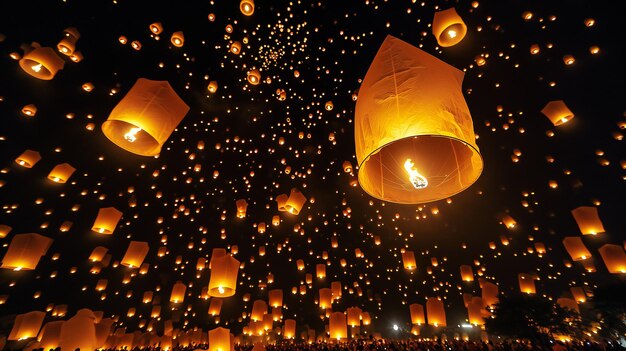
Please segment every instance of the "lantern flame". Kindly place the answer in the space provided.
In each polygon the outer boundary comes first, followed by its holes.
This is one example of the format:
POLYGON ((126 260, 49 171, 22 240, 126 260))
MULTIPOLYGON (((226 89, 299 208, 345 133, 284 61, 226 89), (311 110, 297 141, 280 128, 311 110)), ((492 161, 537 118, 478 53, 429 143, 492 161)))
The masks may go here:
POLYGON ((428 182, 426 178, 419 173, 415 167, 415 166, 410 158, 404 162, 404 167, 407 172, 409 176, 409 180, 415 189, 420 189, 424 188, 428 186, 428 182))
POLYGON ((218 292, 221 294, 224 294, 225 291, 223 287, 219 286, 218 288, 218 292))
POLYGON ((136 134, 142 130, 142 128, 138 127, 132 127, 124 136, 124 138, 131 143, 137 140, 136 134))
POLYGON ((447 34, 448 34, 449 37, 453 39, 454 38, 457 36, 457 32, 454 30, 448 30, 447 34))
POLYGON ((34 65, 30 68, 35 72, 40 72, 42 68, 43 67, 41 63, 40 63, 36 65, 34 65))

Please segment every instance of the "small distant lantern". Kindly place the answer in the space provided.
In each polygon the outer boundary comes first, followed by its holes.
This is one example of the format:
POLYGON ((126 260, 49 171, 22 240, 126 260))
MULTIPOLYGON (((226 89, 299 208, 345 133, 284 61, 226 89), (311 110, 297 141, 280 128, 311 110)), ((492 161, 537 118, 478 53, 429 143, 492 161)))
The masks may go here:
POLYGON ((171 43, 176 47, 182 47, 184 44, 184 35, 182 31, 176 31, 178 32, 174 32, 171 37, 171 43))
POLYGON ((0 225, 0 239, 5 238, 11 231, 12 229, 13 228, 7 225, 0 225))
POLYGON ((471 117, 461 89, 464 73, 417 48, 389 35, 383 43, 367 72, 360 89, 355 112, 355 133, 356 153, 359 166, 358 182, 365 191, 372 196, 387 201, 406 204, 425 203, 447 198, 464 190, 476 181, 482 171, 483 163, 476 142, 471 117))
POLYGON ((93 83, 89 82, 82 84, 82 89, 87 92, 89 92, 93 91, 94 87, 93 83))
POLYGON ((455 8, 451 8, 446 10, 435 12, 432 25, 432 33, 436 38, 439 45, 443 47, 449 47, 457 44, 466 36, 467 28, 461 17, 456 12, 455 8))
POLYGON ((247 73, 247 81, 252 85, 256 85, 260 84, 261 80, 261 74, 259 70, 255 69, 248 71, 247 73))
POLYGON ((565 123, 574 118, 574 114, 569 109, 562 100, 556 100, 548 103, 541 111, 553 124, 553 125, 558 126, 565 123))
POLYGON ((255 5, 253 0, 241 0, 240 3, 240 10, 244 16, 250 16, 254 13, 255 7, 255 5))
POLYGON ((103 234, 112 234, 121 218, 123 213, 113 207, 108 207, 106 208, 101 208, 98 213, 97 217, 91 229, 93 231, 103 234))
POLYGON ((21 166, 27 168, 32 168, 35 164, 41 160, 41 156, 39 152, 31 150, 25 150, 19 157, 15 159, 15 162, 21 166))
POLYGON ((325 110, 330 111, 332 111, 334 106, 332 101, 327 101, 325 104, 325 110))
POLYGON ((530 46, 530 53, 533 55, 535 55, 539 53, 540 52, 540 48, 538 44, 534 44, 530 46))
POLYGON ((152 33, 156 35, 160 34, 163 30, 163 27, 161 22, 156 22, 151 24, 150 24, 149 28, 152 33))
POLYGON ((26 105, 22 108, 21 113, 25 116, 30 117, 34 117, 36 114, 38 109, 37 108, 34 104, 29 104, 27 105, 26 105))
POLYGON ((209 285, 209 295, 213 297, 229 297, 234 295, 235 293, 237 282, 237 278, 240 262, 228 254, 215 259, 212 264, 211 271, 211 275, 209 285))
POLYGON ((70 60, 74 62, 75 63, 81 62, 82 61, 84 57, 82 53, 80 51, 76 51, 70 55, 70 60))
POLYGON ((149 245, 147 242, 139 241, 131 241, 121 262, 121 265, 131 268, 136 268, 142 265, 143 261, 147 255, 149 251, 149 245))
POLYGON ((240 199, 236 201, 237 218, 245 218, 246 216, 247 208, 248 204, 245 199, 240 199))
POLYGON ((137 40, 135 40, 131 42, 131 46, 134 50, 138 51, 141 50, 142 46, 141 42, 137 40))
POLYGON ((486 64, 486 59, 482 56, 478 55, 480 56, 476 56, 475 60, 474 60, 477 65, 478 66, 482 66, 486 64))
POLYGON ((75 46, 77 41, 80 37, 80 33, 78 31, 75 27, 71 27, 64 30, 64 37, 57 45, 58 51, 65 55, 69 56, 73 54, 75 50, 75 46))
POLYGON ((113 110, 106 121, 102 125, 102 131, 113 143, 130 152, 144 156, 155 156, 159 154, 163 145, 186 114, 189 108, 175 92, 167 81, 156 81, 140 78, 113 110))
POLYGON ((416 267, 416 262, 415 258, 414 253, 413 251, 406 251, 402 253, 402 258, 403 264, 405 269, 410 270, 414 270, 416 267))
POLYGON ((577 223, 580 230, 583 235, 595 235, 599 233, 604 233, 605 231, 603 224, 598 214, 597 207, 587 206, 581 206, 571 211, 572 214, 577 223))
POLYGON ((207 89, 210 93, 214 93, 216 92, 218 88, 218 84, 217 81, 214 80, 209 82, 207 89))
POLYGON ((574 56, 570 55, 565 55, 563 58, 563 62, 567 65, 571 65, 576 62, 574 56))
POLYGON ((241 42, 237 41, 235 41, 231 44, 230 48, 230 52, 236 55, 240 54, 242 45, 241 42))
POLYGON ((48 175, 48 179, 58 183, 66 183, 67 181, 75 171, 76 169, 67 163, 56 165, 48 175))

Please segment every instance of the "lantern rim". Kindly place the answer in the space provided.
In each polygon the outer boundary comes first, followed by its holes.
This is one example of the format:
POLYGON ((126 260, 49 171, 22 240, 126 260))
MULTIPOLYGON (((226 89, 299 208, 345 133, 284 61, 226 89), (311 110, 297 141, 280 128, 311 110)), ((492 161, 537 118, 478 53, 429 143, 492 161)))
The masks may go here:
POLYGON ((484 161, 478 147, 457 137, 435 134, 421 134, 417 135, 413 135, 391 141, 373 150, 359 163, 358 178, 361 189, 371 196, 378 199, 388 202, 402 204, 423 204, 438 201, 453 196, 465 190, 475 183, 482 173, 484 166, 484 161), (458 143, 467 147, 471 153, 470 159, 478 156, 478 160, 480 161, 480 168, 475 173, 474 177, 466 185, 459 187, 456 191, 447 193, 445 196, 440 196, 430 199, 415 201, 400 201, 396 199, 391 200, 386 198, 382 198, 373 194, 362 185, 362 179, 363 167, 372 156, 377 154, 384 149, 394 144, 417 138, 435 138, 448 139, 454 142, 458 143))
POLYGON ((140 126, 129 122, 116 119, 112 120, 109 119, 102 124, 101 128, 104 135, 116 145, 129 152, 142 156, 155 156, 159 155, 162 147, 156 139, 148 132, 140 126), (124 133, 132 128, 142 128, 137 134, 138 136, 136 141, 130 142, 124 138, 124 133))
POLYGON ((44 80, 52 80, 55 74, 48 68, 46 62, 42 62, 32 59, 28 58, 24 58, 19 61, 20 65, 25 72, 30 75, 36 78, 44 80), (32 67, 37 65, 41 65, 41 68, 39 72, 33 71, 32 67))
POLYGON ((463 40, 467 33, 467 27, 464 23, 460 22, 461 23, 454 23, 450 25, 445 27, 437 36, 437 41, 440 46, 445 47, 450 47, 455 45, 459 43, 463 40), (455 30, 457 33, 454 38, 451 38, 447 35, 450 30, 455 30))

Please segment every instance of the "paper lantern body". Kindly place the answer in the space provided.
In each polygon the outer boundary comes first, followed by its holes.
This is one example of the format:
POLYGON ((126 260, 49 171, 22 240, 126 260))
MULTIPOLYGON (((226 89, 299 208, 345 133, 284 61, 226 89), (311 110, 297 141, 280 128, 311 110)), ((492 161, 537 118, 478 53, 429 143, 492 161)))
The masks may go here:
POLYGON ((565 248, 571 257, 573 261, 579 261, 587 259, 592 256, 584 244, 580 237, 567 237, 563 239, 563 244, 565 248))
POLYGON ((209 285, 209 295, 213 297, 229 297, 234 295, 236 290, 237 278, 240 262, 228 254, 224 256, 214 259, 211 268, 211 273, 209 285))
POLYGON ((34 270, 36 267, 41 257, 45 255, 53 241, 53 239, 34 233, 29 233, 25 234, 18 234, 13 237, 9 245, 9 247, 2 260, 2 264, 1 268, 17 270, 34 270))
POLYGON ((69 179, 76 169, 67 163, 62 163, 64 164, 59 164, 53 168, 51 172, 48 175, 48 179, 58 183, 66 183, 69 179))
POLYGON ((330 338, 337 340, 346 339, 348 334, 347 333, 347 328, 346 317, 344 313, 340 312, 335 312, 330 315, 329 326, 330 338))
POLYGON ((316 267, 316 275, 318 279, 324 279, 326 276, 326 266, 323 264, 317 264, 316 267))
POLYGON ((414 253, 413 251, 406 251, 402 254, 402 258, 403 264, 405 269, 410 270, 414 270, 416 267, 416 262, 415 258, 414 253))
POLYGON ((283 334, 285 339, 292 339, 295 337, 296 333, 296 321, 292 319, 286 319, 284 322, 283 334))
POLYGON ((548 103, 541 111, 553 124, 554 126, 558 126, 565 123, 574 118, 574 115, 565 104, 563 100, 556 100, 548 103))
POLYGON ((171 37, 171 43, 176 47, 182 47, 184 44, 185 39, 184 37, 184 33, 181 31, 176 31, 178 32, 174 32, 171 37))
POLYGON ((26 168, 32 168, 41 158, 40 153, 32 150, 25 150, 15 161, 16 163, 26 168))
POLYGON ((577 303, 574 299, 561 297, 563 298, 561 298, 557 299, 557 304, 563 308, 572 310, 576 312, 577 313, 579 313, 579 308, 577 303))
POLYGON ((320 308, 325 309, 330 308, 332 304, 332 290, 328 288, 323 288, 319 290, 319 304, 320 308))
POLYGON ((109 207, 105 208, 101 208, 98 213, 97 217, 91 229, 93 231, 103 234, 112 234, 120 219, 121 219, 122 213, 113 207, 109 207))
POLYGON ((472 297, 471 301, 467 307, 468 311, 468 319, 470 324, 477 325, 484 325, 484 320, 482 316, 483 303, 481 297, 472 297))
POLYGON ((578 303, 582 303, 586 302, 586 295, 582 287, 571 287, 570 290, 574 298, 578 303))
POLYGON ((306 197, 296 188, 292 188, 288 199, 285 204, 285 210, 290 213, 296 215, 300 212, 303 206, 306 201, 306 197))
POLYGON ((601 247, 598 250, 609 272, 616 274, 622 273, 626 273, 626 254, 623 248, 619 245, 610 244, 606 244, 601 247))
POLYGON ((77 312, 77 314, 62 325, 59 345, 62 350, 74 350, 78 348, 82 350, 93 350, 97 347, 96 342, 96 338, 95 315, 90 309, 82 309, 77 312))
POLYGON ((273 307, 278 307, 282 306, 283 300, 283 293, 282 289, 273 289, 275 290, 270 290, 268 293, 268 297, 269 305, 273 307))
POLYGON ((255 5, 253 0, 241 0, 240 3, 240 11, 246 16, 250 16, 254 13, 255 5))
POLYGON ((161 22, 156 22, 151 24, 150 24, 149 28, 151 32, 157 35, 161 33, 163 31, 163 27, 161 22))
POLYGON ((140 266, 143 262, 146 256, 149 251, 149 246, 147 242, 139 241, 131 241, 123 258, 121 262, 122 265, 132 268, 136 268, 140 266))
POLYGON ((361 322, 361 309, 357 307, 352 307, 347 309, 347 324, 351 326, 351 327, 360 326, 361 322))
POLYGON ((53 349, 59 346, 59 342, 60 338, 61 328, 65 321, 52 321, 54 322, 49 322, 44 325, 38 337, 40 340, 39 347, 43 347, 45 351, 46 350, 53 349))
POLYGON ((446 318, 444 306, 443 301, 437 298, 429 298, 426 303, 426 307, 428 324, 432 326, 439 327, 446 327, 446 318))
POLYGON ((520 288, 521 293, 531 294, 535 294, 536 292, 535 282, 535 278, 534 276, 530 274, 520 273, 518 276, 518 280, 520 288))
POLYGON ((482 301, 485 306, 482 307, 493 306, 498 303, 499 299, 498 297, 499 293, 498 286, 490 282, 486 281, 482 283, 482 301))
POLYGON ((16 316, 13 326, 7 340, 18 340, 30 338, 33 338, 37 336, 42 325, 42 323, 46 313, 39 311, 33 311, 24 314, 20 314, 16 316))
POLYGON ((600 233, 604 233, 605 231, 603 224, 598 214, 598 211, 596 207, 586 206, 581 206, 571 211, 573 216, 577 223, 580 230, 583 235, 594 235, 600 233))
POLYGON ((24 71, 33 77, 44 80, 49 80, 53 79, 57 72, 62 69, 65 63, 63 59, 57 55, 54 49, 47 47, 35 47, 34 49, 26 53, 23 58, 19 61, 19 64, 24 71))
POLYGON ((424 310, 423 306, 419 304, 412 304, 409 306, 411 319, 412 324, 416 325, 420 325, 425 323, 424 310))
POLYGON ((212 298, 210 303, 209 310, 209 314, 213 316, 216 316, 220 314, 221 309, 223 302, 224 301, 220 298, 212 298))
POLYGON ((170 302, 176 303, 180 303, 184 301, 185 294, 187 286, 180 281, 178 281, 173 286, 170 298, 170 302))
POLYGON ((454 8, 450 8, 446 10, 435 12, 432 25, 432 33, 436 38, 439 45, 443 47, 449 47, 458 44, 465 36, 467 32, 467 28, 465 24, 454 8))
POLYGON ((473 271, 472 270, 471 266, 467 265, 461 265, 460 267, 461 277, 463 281, 465 281, 469 282, 474 281, 473 271))
POLYGON ((359 90, 355 114, 355 132, 356 154, 359 165, 358 181, 362 188, 373 197, 392 202, 410 204, 430 202, 446 198, 462 191, 476 181, 482 171, 483 163, 476 144, 471 117, 461 90, 463 76, 462 72, 419 49, 391 36, 387 36, 372 63, 359 90))
POLYGON ((167 81, 156 81, 140 78, 112 111, 107 120, 102 125, 102 130, 105 136, 118 146, 130 152, 144 156, 154 156, 159 154, 163 145, 177 126, 188 112, 189 108, 184 102, 174 91, 167 81))

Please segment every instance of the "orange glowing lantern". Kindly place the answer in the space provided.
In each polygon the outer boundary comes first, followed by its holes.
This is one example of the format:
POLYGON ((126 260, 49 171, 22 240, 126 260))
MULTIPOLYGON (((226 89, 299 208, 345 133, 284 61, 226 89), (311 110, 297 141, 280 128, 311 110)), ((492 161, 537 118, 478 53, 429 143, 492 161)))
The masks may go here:
POLYGON ((416 262, 415 258, 414 253, 413 251, 406 251, 402 253, 402 258, 403 264, 405 269, 410 270, 414 270, 416 267, 416 262))
POLYGON ((286 319, 284 322, 283 332, 284 338, 288 339, 292 339, 295 338, 296 330, 296 321, 292 319, 286 319))
POLYGON ((411 319, 412 324, 417 325, 421 325, 425 323, 424 310, 423 306, 419 304, 412 304, 409 306, 411 319))
POLYGON ((209 351, 234 351, 234 347, 232 347, 230 330, 224 328, 219 327, 208 332, 209 340, 209 351))
POLYGON ((346 317, 344 313, 340 312, 335 312, 330 315, 329 324, 329 328, 330 338, 338 340, 345 339, 347 338, 347 326, 346 317))
POLYGON ((535 282, 536 276, 531 274, 520 273, 518 276, 518 280, 521 293, 531 294, 535 294, 536 292, 535 282))
POLYGON ((599 233, 604 233, 605 231, 603 224, 598 214, 597 207, 581 206, 571 211, 573 216, 577 223, 580 230, 583 235, 595 235, 599 233))
POLYGON ((61 329, 59 346, 64 350, 74 350, 78 349, 83 350, 93 350, 102 345, 96 345, 96 328, 95 323, 96 317, 93 311, 86 309, 81 309, 70 319, 63 324, 61 329))
POLYGON ((470 265, 461 265, 460 267, 461 277, 463 281, 469 282, 474 281, 473 271, 470 265))
POLYGON ((36 337, 41 327, 46 313, 39 311, 34 311, 26 313, 17 315, 13 324, 13 326, 7 340, 22 340, 36 337))
POLYGON ((52 243, 53 239, 34 233, 28 233, 26 234, 18 234, 13 237, 5 254, 2 260, 2 264, 0 268, 11 269, 16 271, 23 270, 34 270, 36 267, 41 257, 45 255, 52 243))
POLYGON ((213 297, 229 297, 235 295, 237 278, 240 262, 238 261, 230 255, 225 255, 218 258, 212 259, 211 274, 209 285, 209 295, 213 297))
POLYGON ((493 306, 497 304, 499 300, 498 296, 499 292, 498 286, 490 282, 482 281, 482 300, 484 307, 493 306))
POLYGON ((131 241, 121 262, 121 265, 131 268, 136 268, 140 266, 143 262, 146 256, 149 251, 149 246, 147 242, 139 241, 131 241))
POLYGON ((48 47, 41 47, 37 44, 29 51, 25 52, 24 56, 19 62, 20 67, 28 74, 36 78, 44 80, 49 80, 53 79, 57 72, 62 69, 65 63, 61 57, 59 57, 53 49, 48 47))
POLYGON ((184 285, 181 281, 177 281, 174 285, 170 296, 170 302, 176 303, 180 303, 184 301, 185 293, 187 288, 185 284, 184 285))
POLYGON ((555 101, 550 101, 541 111, 553 124, 554 126, 558 126, 565 123, 574 118, 574 114, 569 109, 562 100, 557 100, 555 101))
POLYGON ((606 266, 609 273, 619 274, 620 273, 626 273, 626 254, 624 250, 620 245, 610 244, 606 244, 601 247, 598 250, 606 266))
POLYGON ((244 16, 250 16, 254 13, 255 5, 253 0, 241 0, 240 3, 240 10, 244 16))
POLYGON ((445 312, 444 305, 442 300, 438 298, 428 298, 426 302, 426 308, 428 324, 435 327, 446 327, 446 317, 445 312))
POLYGON ((75 27, 71 27, 64 30, 64 37, 57 45, 57 50, 68 57, 74 53, 77 40, 80 38, 80 34, 75 27))
POLYGON ((172 44, 176 47, 182 47, 184 44, 184 39, 185 41, 184 35, 182 31, 178 31, 173 33, 170 40, 172 44))
POLYGON ((269 305, 275 308, 278 307, 282 306, 283 302, 283 293, 282 289, 273 289, 275 290, 270 290, 268 293, 268 297, 269 305))
POLYGON ((259 299, 254 301, 251 314, 250 317, 252 321, 262 321, 265 314, 267 314, 267 305, 265 301, 259 299))
POLYGON ((592 256, 584 244, 580 237, 567 237, 563 239, 563 244, 565 248, 571 257, 573 261, 579 261, 587 259, 592 256))
POLYGON ((48 179, 49 179, 57 183, 66 183, 67 181, 75 171, 76 169, 67 163, 62 163, 64 164, 59 164, 53 168, 51 172, 48 175, 48 179))
POLYGON ((139 78, 123 99, 118 103, 102 126, 102 130, 106 137, 120 147, 130 152, 144 156, 155 156, 159 154, 163 145, 188 111, 189 107, 184 102, 174 91, 167 81, 155 81, 139 78))
POLYGON ((456 12, 455 8, 450 8, 446 10, 435 12, 432 25, 432 33, 436 38, 439 45, 443 47, 449 47, 458 44, 465 36, 467 32, 467 28, 461 17, 456 12))
POLYGON ((247 81, 252 85, 256 85, 260 84, 261 80, 261 75, 260 71, 256 69, 253 69, 247 72, 247 81))
POLYGON ((163 27, 161 22, 156 22, 151 24, 150 24, 149 28, 152 33, 157 35, 161 33, 163 31, 163 27))
POLYGON ((389 35, 379 50, 367 73, 359 91, 355 115, 355 131, 356 153, 359 166, 358 182, 365 191, 374 197, 387 201, 408 204, 429 202, 447 198, 465 189, 475 182, 482 171, 483 164, 475 139, 471 117, 461 90, 463 76, 462 72, 419 49, 389 35))
POLYGON ((319 307, 323 309, 331 308, 332 304, 332 290, 328 288, 323 288, 319 290, 319 307))
POLYGON ((15 160, 16 163, 26 168, 32 168, 41 158, 40 153, 32 150, 26 150, 16 159, 15 160))
POLYGON ((123 213, 119 211, 113 207, 109 207, 105 208, 101 208, 98 213, 97 217, 91 229, 93 231, 103 234, 112 234, 121 218, 123 213))
POLYGON ((285 210, 290 213, 296 215, 300 212, 303 206, 306 201, 306 197, 296 188, 292 188, 288 199, 285 204, 285 210))

